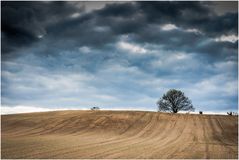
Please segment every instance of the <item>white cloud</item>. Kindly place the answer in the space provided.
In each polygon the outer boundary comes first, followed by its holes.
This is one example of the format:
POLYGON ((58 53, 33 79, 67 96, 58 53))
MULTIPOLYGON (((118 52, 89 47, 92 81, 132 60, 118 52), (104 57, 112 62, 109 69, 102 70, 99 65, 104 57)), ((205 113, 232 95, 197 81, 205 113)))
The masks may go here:
POLYGON ((107 101, 111 101, 112 102, 113 101, 114 102, 118 100, 118 98, 114 96, 110 95, 107 95, 102 94, 98 95, 93 96, 98 100, 107 101))
POLYGON ((215 41, 220 42, 232 42, 233 43, 237 41, 238 40, 238 36, 234 35, 222 35, 221 37, 215 38, 215 41))
POLYGON ((39 35, 37 36, 39 39, 43 38, 44 35, 39 35))
POLYGON ((190 58, 190 54, 188 54, 180 52, 180 53, 175 54, 174 57, 178 60, 182 60, 190 58))
POLYGON ((73 18, 76 18, 80 16, 80 13, 77 12, 73 14, 69 17, 73 18))
POLYGON ((184 31, 189 32, 198 34, 202 34, 202 32, 200 30, 193 28, 191 29, 187 29, 184 31))
POLYGON ((162 30, 167 31, 178 29, 178 27, 176 25, 172 24, 164 24, 166 25, 162 25, 161 28, 162 30))
POLYGON ((117 45, 118 48, 128 51, 129 53, 138 54, 143 54, 147 53, 147 50, 146 49, 135 44, 132 44, 127 42, 121 41, 122 42, 118 42, 117 45))
POLYGON ((105 69, 100 71, 100 73, 113 74, 111 73, 122 74, 129 74, 133 75, 137 74, 141 74, 140 69, 139 71, 137 67, 132 67, 134 66, 129 67, 126 65, 114 64, 110 64, 110 65, 105 68, 105 69))
POLYGON ((237 62, 236 61, 232 61, 230 60, 228 61, 216 63, 213 65, 213 68, 220 72, 221 71, 234 71, 232 70, 237 68, 237 62))
MULTIPOLYGON (((67 1, 67 3, 71 4, 80 9, 82 9, 83 6, 84 8, 84 12, 88 13, 93 11, 94 10, 98 10, 104 8, 107 4, 118 3, 126 3, 125 1, 111 1, 107 0, 105 1, 67 1)), ((127 3, 134 3, 134 2, 127 1, 127 3)))
POLYGON ((81 53, 90 53, 91 51, 92 50, 88 47, 86 46, 82 46, 84 47, 80 47, 79 50, 81 53))
POLYGON ((182 52, 172 51, 173 52, 161 51, 159 50, 158 58, 154 60, 152 60, 150 65, 154 68, 159 69, 164 69, 172 71, 181 71, 197 69, 199 66, 201 62, 196 59, 195 54, 191 53, 182 52))
MULTIPOLYGON (((29 106, 24 106, 18 105, 20 106, 1 106, 1 115, 10 114, 24 113, 41 112, 55 111, 64 110, 78 110, 78 108, 47 108, 43 107, 29 106)), ((85 110, 88 108, 81 108, 81 110, 85 110)))
POLYGON ((105 32, 110 30, 111 29, 107 26, 98 26, 94 28, 94 31, 101 32, 105 32))
POLYGON ((160 29, 164 31, 168 31, 175 30, 186 32, 198 34, 203 34, 201 31, 195 28, 190 28, 186 29, 181 27, 179 27, 174 24, 163 24, 165 25, 160 25, 160 29))
POLYGON ((235 80, 231 77, 229 77, 225 74, 218 74, 220 75, 215 75, 201 80, 182 89, 187 93, 188 96, 193 98, 193 102, 199 106, 199 107, 203 107, 207 106, 209 108, 213 106, 217 106, 219 103, 221 107, 230 107, 231 103, 233 103, 228 98, 228 97, 232 97, 237 95, 237 80, 235 80))
MULTIPOLYGON (((36 91, 54 92, 59 94, 60 93, 76 92, 80 87, 82 91, 83 90, 85 83, 93 79, 94 77, 93 75, 81 73, 82 74, 71 74, 65 75, 57 74, 37 75, 33 73, 26 73, 28 74, 21 75, 21 77, 17 74, 11 74, 11 83, 12 81, 11 89, 15 90, 17 92, 22 93, 30 93, 36 91), (25 85, 27 81, 28 83, 29 81, 28 85, 25 85)), ((4 74, 6 75, 6 71, 4 71, 5 73, 4 74)), ((90 90, 88 89, 90 88, 86 89, 84 90, 90 90)))
POLYGON ((46 108, 36 107, 30 106, 32 107, 22 106, 9 107, 7 106, 1 106, 1 114, 7 114, 22 113, 37 112, 51 111, 49 110, 51 109, 46 108))

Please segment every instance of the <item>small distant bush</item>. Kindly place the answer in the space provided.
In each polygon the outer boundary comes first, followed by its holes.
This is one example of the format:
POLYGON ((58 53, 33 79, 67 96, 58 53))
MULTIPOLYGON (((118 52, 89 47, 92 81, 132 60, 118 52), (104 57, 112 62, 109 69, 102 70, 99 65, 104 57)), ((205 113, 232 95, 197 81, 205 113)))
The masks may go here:
POLYGON ((237 112, 233 112, 236 117, 238 114, 237 112))
POLYGON ((199 111, 199 114, 203 114, 203 112, 201 111, 199 111))
POLYGON ((235 112, 228 112, 226 113, 230 116, 237 116, 239 114, 235 112))
POLYGON ((100 108, 98 107, 92 107, 91 110, 100 110, 100 108))

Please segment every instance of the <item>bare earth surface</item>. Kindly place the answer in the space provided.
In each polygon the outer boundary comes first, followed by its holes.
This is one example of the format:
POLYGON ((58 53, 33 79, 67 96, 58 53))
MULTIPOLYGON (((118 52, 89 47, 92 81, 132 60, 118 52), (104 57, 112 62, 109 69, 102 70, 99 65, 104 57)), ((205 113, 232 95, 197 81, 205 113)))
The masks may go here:
POLYGON ((1 116, 2 137, 1 138, 1 154, 2 158, 233 158, 238 159, 238 116, 195 115, 185 114, 173 114, 150 112, 128 111, 58 111, 54 112, 49 112, 7 115, 1 116))

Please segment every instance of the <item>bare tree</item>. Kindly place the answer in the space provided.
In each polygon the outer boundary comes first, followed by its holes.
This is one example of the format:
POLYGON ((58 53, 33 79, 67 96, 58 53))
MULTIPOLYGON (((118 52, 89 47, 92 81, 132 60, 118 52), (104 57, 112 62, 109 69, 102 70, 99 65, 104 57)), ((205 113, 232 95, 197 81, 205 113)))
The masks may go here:
POLYGON ((173 113, 176 113, 181 110, 182 111, 186 111, 190 110, 192 111, 194 110, 193 105, 192 106, 191 100, 187 99, 189 98, 185 96, 183 92, 179 90, 171 89, 165 94, 164 94, 162 98, 157 102, 159 112, 160 111, 169 111, 173 113))

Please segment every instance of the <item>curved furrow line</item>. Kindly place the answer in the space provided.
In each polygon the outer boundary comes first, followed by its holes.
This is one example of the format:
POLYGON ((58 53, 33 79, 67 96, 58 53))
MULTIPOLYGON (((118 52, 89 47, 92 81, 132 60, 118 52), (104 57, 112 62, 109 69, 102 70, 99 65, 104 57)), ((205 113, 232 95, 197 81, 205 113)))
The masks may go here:
MULTIPOLYGON (((56 117, 52 118, 52 116, 50 116, 46 118, 40 122, 38 123, 40 124, 33 128, 31 128, 29 129, 30 133, 29 131, 28 136, 34 135, 35 136, 39 134, 44 134, 44 133, 48 134, 52 132, 51 131, 56 129, 57 131, 57 127, 60 126, 65 123, 69 122, 69 124, 72 124, 74 121, 75 120, 78 122, 82 116, 83 119, 84 115, 89 115, 93 114, 89 112, 85 113, 82 113, 81 116, 75 114, 69 115, 67 113, 66 119, 64 119, 65 117, 62 115, 56 115, 56 117), (39 129, 37 132, 31 132, 35 130, 36 130, 39 129), (61 119, 63 118, 63 120, 60 120, 60 123, 59 120, 60 119, 61 119)), ((22 137, 25 133, 21 135, 22 137)), ((64 128, 64 127, 65 126, 61 127, 64 128)), ((40 117, 35 117, 38 118, 40 117)), ((16 131, 16 128, 15 129, 16 131)))
MULTIPOLYGON (((216 118, 216 121, 222 132, 222 139, 221 140, 225 141, 226 140, 229 142, 225 142, 223 143, 230 145, 228 146, 233 145, 238 145, 238 143, 237 139, 230 140, 232 139, 230 138, 235 138, 231 136, 230 137, 226 135, 225 131, 226 133, 226 131, 224 126, 223 126, 218 118, 216 118)), ((238 135, 238 128, 235 128, 235 130, 237 133, 238 135)))
MULTIPOLYGON (((158 131, 151 135, 153 136, 146 139, 142 142, 138 143, 144 146, 146 149, 151 151, 152 146, 154 145, 151 145, 158 141, 162 140, 171 135, 172 133, 171 131, 174 126, 175 126, 176 122, 175 120, 173 123, 169 121, 164 121, 162 124, 164 125, 159 125, 158 129, 158 131)), ((161 124, 159 123, 163 120, 159 120, 161 121, 157 124, 161 124)), ((138 156, 137 154, 136 158, 138 156)), ((139 157, 142 158, 144 157, 139 157)))
MULTIPOLYGON (((108 158, 119 158, 122 152, 123 151, 127 151, 128 153, 127 149, 131 147, 134 147, 135 150, 135 145, 142 145, 151 151, 152 150, 148 148, 152 147, 152 143, 155 143, 158 139, 159 138, 155 138, 153 139, 152 137, 148 137, 143 139, 142 140, 135 143, 130 143, 126 145, 128 147, 126 148, 121 148, 123 149, 119 151, 121 152, 117 154, 108 154, 109 157, 105 157, 108 158)), ((170 128, 170 126, 173 127, 175 126, 176 120, 175 123, 173 125, 166 125, 169 126, 169 130, 170 128)), ((165 132, 165 129, 164 132, 161 133, 165 133, 165 136, 169 135, 169 134, 165 132)), ((116 153, 118 151, 117 149, 116 153)))
MULTIPOLYGON (((34 147, 33 151, 34 150, 39 150, 36 153, 32 152, 31 152, 28 150, 24 151, 26 152, 25 157, 21 157, 24 158, 41 158, 42 155, 46 155, 48 156, 52 154, 54 154, 54 152, 59 152, 61 153, 63 151, 69 150, 79 147, 79 144, 75 144, 75 146, 73 142, 73 145, 68 146, 64 144, 64 141, 62 145, 57 145, 57 149, 55 149, 54 145, 53 145, 49 143, 49 145, 44 144, 44 146, 42 146, 34 147), (49 148, 50 146, 50 150, 49 148)), ((87 143, 92 141, 92 137, 91 136, 87 136, 89 137, 85 137, 89 139, 87 141, 86 143, 82 143, 81 146, 86 146, 89 144, 87 143)), ((98 141, 94 140, 94 142, 92 143, 97 144, 103 142, 104 142, 104 140, 98 141)), ((27 148, 31 150, 30 146, 28 144, 27 148)), ((80 137, 83 138, 83 136, 80 137)), ((34 146, 34 144, 32 145, 34 146)), ((51 158, 50 156, 49 158, 51 158)))
MULTIPOLYGON (((23 131, 19 130, 21 132, 15 132, 14 130, 15 135, 18 136, 29 136, 33 135, 34 136, 43 131, 45 131, 49 129, 47 126, 49 124, 53 125, 54 124, 59 125, 57 124, 61 124, 59 123, 60 122, 56 123, 56 119, 54 118, 49 118, 51 119, 46 119, 42 121, 34 127, 24 131, 23 129, 23 131), (36 133, 36 130, 40 130, 38 131, 36 133)), ((15 128, 15 130, 18 130, 18 128, 15 128)))
POLYGON ((143 131, 139 134, 138 134, 136 139, 133 139, 133 142, 129 141, 125 144, 124 142, 124 144, 120 144, 120 147, 115 148, 117 149, 106 150, 99 155, 99 154, 93 156, 97 157, 112 158, 110 157, 106 157, 106 155, 113 155, 113 153, 121 151, 119 152, 121 152, 128 149, 125 149, 125 147, 127 148, 131 146, 138 145, 139 145, 150 139, 152 139, 153 135, 154 132, 150 133, 147 137, 144 136, 146 132, 154 130, 157 124, 157 122, 159 115, 155 114, 151 121, 144 129, 144 131, 143 131))
POLYGON ((157 137, 158 137, 162 136, 165 132, 166 130, 167 132, 167 126, 169 126, 171 125, 168 125, 168 121, 163 120, 165 119, 160 119, 164 116, 163 115, 159 113, 157 117, 157 120, 155 125, 153 129, 153 134, 152 132, 150 137, 153 139, 157 137))
MULTIPOLYGON (((99 117, 95 120, 91 120, 90 124, 86 126, 85 127, 84 131, 79 134, 78 130, 76 130, 72 132, 70 132, 70 134, 78 136, 81 135, 85 135, 89 136, 90 135, 94 135, 96 131, 97 132, 100 133, 100 129, 101 126, 104 127, 104 122, 110 122, 110 118, 106 116, 102 115, 103 116, 97 116, 99 117), (98 126, 99 128, 97 128, 98 126)), ((107 130, 106 128, 104 131, 107 130)))
POLYGON ((195 136, 193 132, 197 131, 197 128, 194 128, 195 120, 194 118, 190 118, 190 116, 189 115, 185 115, 185 118, 188 118, 184 120, 187 121, 184 123, 186 123, 181 135, 175 140, 175 142, 169 144, 172 145, 168 147, 168 150, 171 152, 167 152, 166 155, 168 154, 167 158, 174 158, 175 156, 176 155, 181 152, 181 153, 191 147, 193 143, 190 143, 194 141, 195 136), (189 120, 191 119, 192 121, 189 120), (176 147, 179 146, 181 147, 176 147), (171 148, 173 149, 170 149, 171 148))
POLYGON ((180 119, 178 117, 178 120, 174 127, 171 132, 174 134, 171 136, 169 136, 170 138, 160 140, 158 144, 159 144, 160 148, 161 146, 160 150, 157 148, 159 147, 154 147, 154 149, 151 149, 151 152, 150 157, 158 157, 160 155, 159 157, 161 158, 168 158, 168 156, 172 153, 169 153, 173 151, 173 147, 177 146, 176 144, 181 141, 181 137, 185 136, 183 134, 188 124, 186 120, 186 125, 185 123, 185 119, 180 119), (178 123, 179 119, 181 122, 181 124, 179 121, 178 123), (159 151, 160 151, 161 154, 159 154, 159 151), (161 155, 162 154, 163 152, 163 155, 161 155))
POLYGON ((210 141, 209 142, 210 139, 208 135, 210 127, 209 126, 207 123, 208 121, 208 117, 207 119, 202 117, 200 117, 204 119, 202 119, 203 127, 203 132, 204 138, 203 142, 205 142, 202 144, 205 144, 204 158, 209 159, 210 157, 209 149, 209 145, 210 141))
MULTIPOLYGON (((68 149, 72 149, 78 147, 79 145, 74 140, 73 144, 76 143, 76 145, 69 145, 71 146, 66 145, 64 141, 66 140, 72 137, 69 137, 66 139, 67 138, 63 136, 60 136, 59 135, 58 139, 61 139, 61 137, 63 137, 61 143, 56 145, 57 147, 58 148, 60 147, 60 149, 55 150, 55 143, 53 146, 50 142, 48 138, 47 142, 49 143, 44 143, 44 145, 34 146, 35 144, 32 145, 35 147, 26 146, 27 148, 27 150, 21 151, 23 155, 25 155, 26 156, 20 158, 43 158, 40 156, 47 155, 47 156, 51 155, 51 153, 58 151, 60 151, 58 152, 64 151, 68 149), (41 152, 42 149, 45 152, 41 152), (34 152, 35 150, 36 152, 36 153, 34 152)), ((92 137, 90 136, 84 138, 81 136, 82 137, 77 137, 76 141, 78 141, 84 139, 84 143, 80 145, 84 146, 87 146, 87 143, 92 141, 92 137)), ((100 140, 96 139, 94 140, 94 144, 98 144, 102 142, 104 142, 104 140, 100 140)), ((52 139, 53 140, 49 139, 54 142, 55 140, 54 135, 52 135, 52 139)), ((18 149, 15 151, 19 151, 19 147, 18 149)), ((58 142, 59 142, 59 140, 55 141, 58 142)), ((74 137, 72 135, 73 139, 74 137)), ((68 143, 70 142, 68 141, 67 141, 68 143)))
POLYGON ((216 118, 212 119, 210 116, 210 120, 209 122, 211 125, 211 127, 213 130, 214 139, 218 141, 217 142, 221 143, 221 145, 225 147, 228 151, 228 153, 230 153, 234 154, 238 152, 239 151, 235 151, 230 147, 231 145, 226 142, 225 143, 225 138, 227 138, 223 136, 223 129, 219 123, 218 122, 216 118))
MULTIPOLYGON (((113 135, 115 136, 110 139, 104 142, 106 143, 111 141, 112 140, 118 140, 120 137, 120 139, 127 138, 130 136, 125 134, 121 134, 117 135, 119 134, 115 134, 113 135)), ((135 125, 137 121, 138 123, 142 117, 143 118, 147 116, 147 113, 143 113, 142 115, 137 118, 136 118, 135 122, 136 121, 135 123, 133 122, 135 125)), ((134 133, 132 133, 134 136, 135 132, 139 132, 137 131, 140 130, 140 128, 138 128, 138 130, 136 129, 135 128, 134 133)), ((87 136, 90 134, 86 133, 87 136)))
MULTIPOLYGON (((64 152, 60 152, 61 155, 64 155, 65 152, 67 153, 69 152, 73 152, 71 151, 75 150, 77 151, 76 147, 77 148, 81 147, 81 149, 87 149, 93 147, 97 147, 99 145, 101 146, 106 145, 112 145, 119 142, 126 141, 130 138, 121 139, 120 140, 117 136, 114 141, 112 139, 105 141, 102 143, 94 142, 87 145, 81 144, 83 145, 78 145, 70 147, 66 147, 62 149, 55 150, 49 151, 42 153, 42 152, 38 154, 47 154, 45 153, 50 154, 54 152, 63 151, 64 151, 64 152)), ((149 113, 145 113, 144 116, 144 117, 149 116, 151 115, 149 113)), ((86 132, 87 136, 89 135, 89 132, 86 132)), ((37 155, 32 155, 33 157, 37 155)), ((82 136, 81 134, 80 136, 82 136)))
MULTIPOLYGON (((20 120, 15 120, 16 122, 12 124, 11 121, 14 121, 14 118, 13 120, 9 120, 11 122, 6 123, 2 121, 2 132, 8 132, 8 135, 17 135, 15 134, 23 132, 27 129, 22 129, 21 127, 23 126, 19 125, 19 121, 20 122, 23 120, 18 121, 20 120)), ((7 120, 3 120, 6 121, 7 121, 7 120)))
MULTIPOLYGON (((12 153, 16 153, 20 152, 20 155, 22 155, 17 157, 20 158, 27 158, 29 153, 31 154, 35 152, 39 152, 39 150, 46 149, 52 146, 51 143, 56 142, 54 141, 58 142, 60 142, 55 140, 57 139, 49 139, 48 137, 47 142, 49 143, 45 143, 41 144, 43 143, 38 144, 38 141, 34 142, 33 140, 29 145, 29 143, 26 145, 21 146, 21 148, 19 151, 19 146, 17 146, 14 148, 2 148, 2 151, 4 151, 4 149, 8 150, 12 153)), ((39 137, 36 139, 43 139, 45 138, 39 137)), ((22 142, 25 142, 26 138, 22 140, 24 141, 22 142)), ((64 142, 63 144, 62 142, 62 146, 65 146, 64 142)), ((60 144, 58 143, 57 143, 58 145, 60 144)), ((33 139, 32 137, 31 139, 33 139)), ((28 138, 27 140, 29 140, 28 138)))
MULTIPOLYGON (((74 126, 73 123, 76 124, 79 122, 80 122, 81 119, 79 119, 79 116, 73 116, 75 117, 71 117, 70 119, 63 120, 64 123, 58 123, 57 127, 58 126, 60 126, 59 128, 55 127, 52 127, 48 128, 45 130, 35 133, 34 134, 44 135, 45 134, 54 134, 55 131, 60 131, 60 130, 65 128, 65 130, 67 130, 66 128, 70 129, 68 130, 68 133, 65 134, 68 134, 69 133, 69 130, 72 130, 73 129, 68 126, 74 126)), ((84 127, 84 126, 80 128, 76 131, 81 131, 78 133, 82 133, 83 130, 81 130, 89 127, 87 126, 84 127)), ((61 134, 63 133, 64 135, 64 132, 58 132, 61 134)))
POLYGON ((192 117, 193 119, 193 125, 191 129, 191 134, 193 138, 191 141, 185 141, 185 143, 187 142, 191 142, 186 144, 188 144, 186 148, 185 148, 179 152, 173 155, 176 155, 173 157, 176 157, 180 159, 182 158, 183 159, 191 158, 193 159, 198 157, 194 156, 191 155, 197 155, 201 153, 196 149, 199 142, 202 141, 203 137, 203 132, 198 132, 203 130, 203 127, 201 122, 198 116, 194 116, 192 117))
MULTIPOLYGON (((22 135, 27 136, 26 135, 28 136, 32 136, 30 137, 35 136, 39 136, 40 134, 38 133, 43 133, 41 131, 43 130, 40 131, 36 133, 37 132, 26 134, 28 133, 22 135)), ((33 144, 26 146, 27 147, 31 150, 32 150, 31 146, 35 146, 34 142, 33 144)), ((61 122, 65 121, 64 122, 63 124, 67 122, 68 122, 68 120, 64 120, 62 121, 61 122)), ((23 136, 21 135, 15 135, 15 136, 19 137, 23 136)), ((19 150, 19 148, 16 148, 15 151, 19 150)), ((91 139, 89 136, 89 141, 91 139)), ((40 148, 43 146, 39 146, 40 148)), ((58 123, 59 125, 60 123, 60 122, 58 123)), ((75 117, 77 117, 76 115, 75 117)), ((13 149, 12 151, 14 151, 13 149)), ((42 126, 43 126, 43 125, 42 124, 42 126)))
MULTIPOLYGON (((99 147, 101 147, 102 150, 103 147, 107 147, 109 145, 113 146, 120 143, 124 143, 129 141, 130 140, 136 139, 137 137, 137 135, 141 133, 142 129, 139 133, 138 131, 138 134, 137 134, 132 137, 127 137, 123 139, 119 139, 119 138, 115 140, 108 143, 102 144, 104 145, 100 144, 92 147, 94 148, 92 149, 99 147)), ((152 119, 152 115, 150 113, 146 113, 144 117, 145 118, 149 117, 149 118, 151 117, 152 119)), ((145 126, 142 127, 145 128, 148 124, 149 122, 150 124, 150 121, 148 122, 147 123, 145 126)), ((84 149, 82 148, 80 148, 80 149, 84 149)), ((71 153, 73 152, 72 150, 71 153)), ((69 154, 68 152, 67 154, 69 154)), ((84 148, 85 149, 85 146, 84 148)))
MULTIPOLYGON (((126 143, 130 143, 132 141, 133 144, 134 140, 138 138, 145 130, 150 123, 152 123, 153 115, 149 113, 148 114, 147 112, 146 117, 149 117, 150 120, 148 122, 143 128, 142 130, 135 135, 134 136, 123 139, 119 139, 108 143, 106 144, 101 145, 101 144, 95 146, 94 145, 92 149, 95 151, 97 150, 97 153, 94 152, 94 155, 90 155, 92 156, 96 156, 98 157, 105 152, 105 150, 109 151, 110 150, 115 150, 115 148, 119 149, 120 148, 116 146, 120 144, 122 143, 122 144, 126 143), (112 147, 104 149, 104 147, 108 147, 108 145, 111 145, 112 147), (100 149, 96 149, 99 147, 100 147, 100 149)), ((79 151, 76 149, 73 151, 72 151, 65 153, 62 154, 60 155, 71 154, 74 152, 79 151)), ((86 157, 88 153, 85 153, 86 157)), ((121 145, 120 145, 120 147, 124 147, 121 145)), ((82 148, 78 148, 81 150, 82 150, 82 148)), ((85 147, 84 148, 85 150, 85 147)))
MULTIPOLYGON (((128 145, 128 147, 131 147, 136 148, 135 144, 136 145, 143 145, 143 146, 151 151, 149 148, 153 146, 151 145, 160 139, 158 138, 163 139, 172 133, 170 131, 175 125, 176 121, 173 123, 172 123, 168 121, 164 121, 163 125, 161 125, 161 118, 160 120, 158 116, 158 118, 157 122, 158 126, 159 126, 157 131, 151 134, 151 136, 147 138, 144 138, 143 141, 140 141, 136 143, 128 145), (158 121, 159 119, 160 121, 159 123, 158 121)), ((113 155, 110 157, 109 158, 117 158, 118 155, 118 157, 122 154, 116 154, 115 157, 113 157, 113 155)), ((126 151, 127 151, 127 149, 123 149, 126 151)), ((155 130, 154 128, 153 130, 155 130)))
POLYGON ((51 134, 55 132, 56 131, 58 131, 64 127, 72 123, 71 120, 73 118, 75 117, 73 117, 69 119, 68 119, 58 122, 57 123, 57 124, 52 127, 48 128, 45 130, 40 131, 40 132, 34 134, 42 135, 47 134, 51 134))
POLYGON ((141 116, 128 126, 125 130, 120 133, 120 135, 122 135, 126 133, 126 132, 130 130, 130 128, 131 128, 135 125, 139 123, 141 119, 142 118, 147 114, 145 113, 143 114, 141 115, 143 116, 141 116))

